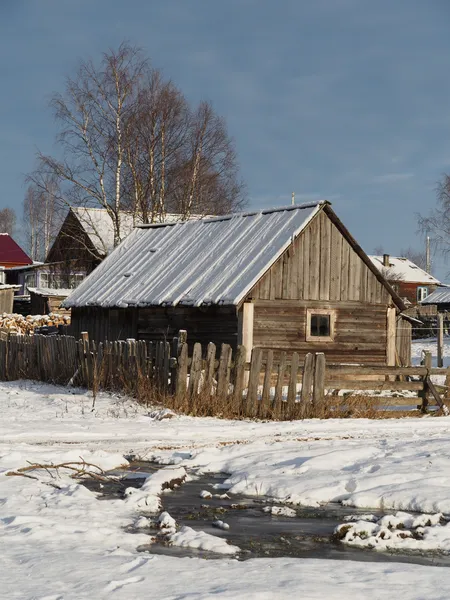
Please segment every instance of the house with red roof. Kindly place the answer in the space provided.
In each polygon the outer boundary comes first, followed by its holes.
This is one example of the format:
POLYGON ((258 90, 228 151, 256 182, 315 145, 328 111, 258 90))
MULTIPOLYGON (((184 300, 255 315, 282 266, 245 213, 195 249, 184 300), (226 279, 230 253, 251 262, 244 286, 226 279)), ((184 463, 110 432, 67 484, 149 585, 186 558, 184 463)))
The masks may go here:
POLYGON ((0 233, 0 267, 8 268, 29 265, 33 263, 32 259, 28 256, 8 233, 0 233))

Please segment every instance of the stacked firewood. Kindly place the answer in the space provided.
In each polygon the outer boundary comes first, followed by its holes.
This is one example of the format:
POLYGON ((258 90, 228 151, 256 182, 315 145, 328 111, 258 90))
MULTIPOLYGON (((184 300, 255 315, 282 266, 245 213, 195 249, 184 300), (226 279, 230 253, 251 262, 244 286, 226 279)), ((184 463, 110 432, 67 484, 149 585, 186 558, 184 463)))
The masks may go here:
POLYGON ((10 314, 4 313, 0 317, 0 328, 7 329, 14 333, 23 334, 32 334, 36 328, 47 326, 70 325, 70 316, 56 314, 52 313, 48 315, 31 315, 25 316, 18 314, 10 314))

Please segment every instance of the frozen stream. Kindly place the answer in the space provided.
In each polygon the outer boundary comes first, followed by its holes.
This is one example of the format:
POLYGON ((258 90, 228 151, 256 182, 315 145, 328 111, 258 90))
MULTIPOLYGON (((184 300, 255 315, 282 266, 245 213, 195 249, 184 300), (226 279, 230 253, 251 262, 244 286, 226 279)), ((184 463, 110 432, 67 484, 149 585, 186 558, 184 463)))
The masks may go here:
MULTIPOLYGON (((227 491, 214 489, 214 484, 220 484, 227 478, 227 474, 220 474, 196 477, 194 472, 189 474, 195 478, 172 490, 165 491, 162 496, 163 510, 168 511, 177 523, 227 539, 230 543, 239 547, 243 551, 236 557, 242 560, 259 557, 282 557, 335 559, 380 562, 405 562, 425 565, 450 566, 450 556, 434 553, 388 553, 349 547, 333 539, 333 531, 346 515, 367 513, 368 509, 348 508, 336 503, 330 503, 326 507, 316 508, 295 507, 296 517, 275 516, 263 511, 264 507, 273 505, 269 498, 236 496, 224 498, 213 497, 227 491), (220 519, 229 525, 228 531, 213 527, 213 522, 220 519), (201 498, 200 493, 205 490, 213 494, 212 498, 201 498)), ((125 487, 142 485, 145 478, 160 467, 149 463, 134 463, 129 466, 134 475, 128 479, 124 471, 125 479, 119 484, 114 483, 103 485, 101 489, 97 482, 91 481, 84 482, 89 489, 101 492, 105 499, 121 497, 125 487)), ((145 552, 175 556, 199 556, 207 558, 224 558, 208 552, 165 545, 157 542, 139 549, 145 552)), ((371 514, 385 514, 370 509, 371 514)))

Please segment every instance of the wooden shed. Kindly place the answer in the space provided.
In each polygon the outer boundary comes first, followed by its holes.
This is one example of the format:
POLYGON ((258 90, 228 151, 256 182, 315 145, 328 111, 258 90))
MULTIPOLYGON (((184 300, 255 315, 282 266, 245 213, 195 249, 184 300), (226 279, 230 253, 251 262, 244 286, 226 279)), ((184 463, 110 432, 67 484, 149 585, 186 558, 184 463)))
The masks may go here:
POLYGON ((136 228, 65 301, 64 306, 72 308, 72 324, 74 336, 85 330, 96 340, 133 338, 155 340, 170 339, 181 329, 187 329, 189 341, 244 344, 249 352, 254 346, 305 353, 323 351, 330 361, 393 365, 404 360, 399 357, 397 339, 397 328, 403 321, 401 314, 405 307, 402 301, 335 214, 327 201, 173 224, 149 225, 136 228))
POLYGON ((70 316, 70 310, 61 307, 62 302, 67 298, 72 291, 71 289, 59 289, 37 288, 29 288, 30 300, 30 314, 35 315, 44 315, 52 313, 56 313, 70 316))
POLYGON ((4 284, 0 284, 0 314, 7 313, 9 314, 13 312, 13 308, 14 294, 19 288, 19 286, 10 285, 4 284))

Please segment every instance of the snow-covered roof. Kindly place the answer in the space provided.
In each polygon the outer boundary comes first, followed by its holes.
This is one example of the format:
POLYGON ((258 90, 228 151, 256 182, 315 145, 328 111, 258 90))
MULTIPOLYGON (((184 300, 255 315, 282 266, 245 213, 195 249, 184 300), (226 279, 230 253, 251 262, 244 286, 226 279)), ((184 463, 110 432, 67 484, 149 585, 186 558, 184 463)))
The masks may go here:
POLYGON ((212 304, 237 305, 290 244, 293 237, 299 234, 316 213, 320 211, 324 201, 307 204, 220 217, 167 224, 146 225, 136 229, 78 286, 64 303, 66 307, 94 306, 113 307, 170 305, 183 305, 198 306, 212 304))
POLYGON ((35 294, 39 296, 60 297, 66 297, 70 295, 73 289, 66 289, 62 288, 58 289, 52 288, 38 288, 28 287, 28 291, 35 294))
POLYGON ((422 301, 421 304, 433 304, 450 303, 450 287, 440 287, 435 290, 422 301))
POLYGON ((399 280, 410 283, 419 283, 439 285, 440 282, 434 277, 419 267, 410 260, 406 258, 389 256, 389 267, 385 267, 383 264, 383 256, 372 256, 369 257, 375 266, 383 273, 387 269, 397 276, 399 276, 399 280))
MULTIPOLYGON (((113 223, 111 218, 105 209, 80 207, 72 207, 72 211, 76 216, 82 225, 94 247, 101 256, 105 255, 111 252, 114 247, 114 232, 113 223)), ((129 235, 135 226, 135 220, 131 214, 124 212, 120 216, 120 232, 122 240, 129 235)))
MULTIPOLYGON (((113 222, 106 209, 81 207, 72 207, 71 209, 80 222, 97 252, 102 256, 109 254, 114 248, 114 231, 113 222)), ((120 211, 120 236, 123 241, 132 231, 137 226, 142 225, 142 220, 124 211, 120 211)), ((164 216, 164 223, 172 223, 181 220, 181 215, 169 213, 164 216)), ((200 219, 201 215, 192 215, 190 219, 200 219)))

